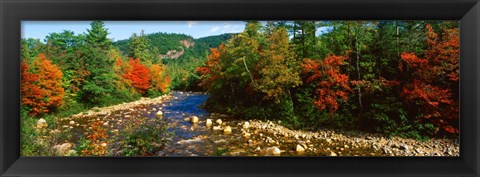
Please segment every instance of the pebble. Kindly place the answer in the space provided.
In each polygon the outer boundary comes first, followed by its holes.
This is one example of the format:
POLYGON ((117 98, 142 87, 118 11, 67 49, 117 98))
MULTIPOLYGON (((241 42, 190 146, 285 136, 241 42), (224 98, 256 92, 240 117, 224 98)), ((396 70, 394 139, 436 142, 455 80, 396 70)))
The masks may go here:
POLYGON ((193 123, 198 123, 199 119, 197 116, 193 116, 190 118, 190 122, 193 123))
POLYGON ((299 152, 304 152, 305 150, 305 148, 300 145, 297 145, 296 147, 296 151, 299 152))
POLYGON ((220 125, 222 124, 222 120, 221 119, 217 119, 216 122, 219 126, 220 125))
POLYGON ((206 119, 206 126, 209 127, 212 125, 212 120, 210 119, 206 119))
POLYGON ((43 119, 39 119, 37 122, 37 128, 44 128, 48 127, 48 125, 45 119, 41 118, 43 119))
POLYGON ((230 126, 226 126, 223 131, 224 131, 225 134, 229 134, 233 131, 232 130, 230 126))
POLYGON ((247 129, 250 127, 250 123, 247 121, 243 123, 245 124, 242 125, 242 128, 247 129))
POLYGON ((157 117, 161 118, 163 116, 163 112, 162 111, 158 111, 156 114, 157 117))

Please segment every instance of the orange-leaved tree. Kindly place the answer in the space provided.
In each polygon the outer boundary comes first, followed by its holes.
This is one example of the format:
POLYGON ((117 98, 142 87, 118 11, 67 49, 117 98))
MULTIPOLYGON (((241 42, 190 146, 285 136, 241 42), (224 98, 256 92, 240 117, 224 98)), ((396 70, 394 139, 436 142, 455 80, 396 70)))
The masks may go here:
POLYGON ((38 74, 35 74, 30 71, 30 66, 26 63, 22 62, 21 65, 21 103, 23 106, 27 106, 31 109, 29 113, 29 114, 34 115, 44 112, 43 109, 44 105, 43 98, 43 92, 40 87, 35 84, 38 84, 38 74))
POLYGON ((148 89, 149 89, 150 85, 149 81, 150 75, 149 69, 145 65, 141 63, 139 58, 135 58, 137 59, 130 59, 128 65, 128 67, 125 67, 124 72, 122 75, 123 78, 127 79, 130 83, 136 90, 142 94, 145 94, 148 89))
POLYGON ((207 60, 204 66, 196 68, 196 72, 197 72, 201 74, 201 81, 198 85, 208 90, 212 87, 215 81, 219 78, 220 78, 222 66, 220 64, 221 55, 225 48, 225 46, 223 43, 217 48, 211 48, 210 51, 210 55, 208 55, 207 60))
POLYGON ((309 83, 314 84, 316 88, 314 95, 316 100, 313 104, 319 109, 328 111, 333 122, 333 115, 339 108, 339 101, 346 101, 348 98, 348 94, 351 90, 349 86, 349 79, 348 75, 340 73, 340 68, 343 63, 348 57, 344 56, 338 56, 332 55, 328 56, 322 61, 318 60, 304 59, 302 66, 302 74, 307 77, 304 77, 305 83, 309 83))
POLYGON ((22 69, 22 79, 24 79, 22 82, 22 104, 29 106, 31 107, 30 115, 39 115, 50 112, 62 104, 63 99, 64 95, 64 89, 62 86, 62 80, 63 74, 59 67, 51 62, 45 55, 46 54, 40 53, 35 59, 32 64, 33 72, 29 73, 27 64, 23 64, 22 69), (31 83, 24 83, 29 82, 31 83))
POLYGON ((166 73, 166 66, 162 64, 154 64, 150 66, 150 80, 152 88, 156 91, 159 91, 164 94, 168 92, 168 89, 170 85, 171 80, 169 76, 166 73))
POLYGON ((400 70, 408 75, 407 82, 403 84, 402 96, 411 106, 414 109, 413 114, 419 115, 420 120, 432 123, 443 130, 449 133, 458 133, 458 123, 459 114, 458 91, 459 69, 459 36, 458 29, 446 29, 441 37, 434 31, 430 25, 427 25, 427 49, 421 58, 413 53, 409 53, 405 52, 401 54, 402 61, 399 66, 400 70))

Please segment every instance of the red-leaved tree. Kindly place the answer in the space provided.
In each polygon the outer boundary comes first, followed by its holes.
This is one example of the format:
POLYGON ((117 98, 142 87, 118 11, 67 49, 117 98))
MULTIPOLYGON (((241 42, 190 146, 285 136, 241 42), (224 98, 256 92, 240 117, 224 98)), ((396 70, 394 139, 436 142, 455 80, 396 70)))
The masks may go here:
POLYGON ((333 118, 333 114, 339 109, 339 101, 346 101, 348 98, 348 94, 351 90, 349 86, 349 79, 348 75, 340 73, 340 68, 343 63, 347 58, 346 56, 334 56, 328 56, 322 61, 308 59, 304 59, 302 66, 302 74, 306 76, 304 79, 306 83, 314 83, 316 87, 314 95, 316 99, 314 104, 318 109, 322 110, 326 110, 330 113, 330 117, 333 118))
POLYGON ((458 91, 459 67, 459 36, 458 29, 446 29, 441 37, 435 32, 430 25, 427 25, 427 48, 422 58, 412 53, 405 52, 401 54, 402 61, 399 66, 400 70, 406 73, 409 77, 408 82, 404 84, 402 91, 402 96, 406 102, 416 108, 415 114, 419 115, 422 120, 432 123, 443 130, 449 133, 458 133, 458 120, 459 116, 458 91))
POLYGON ((150 72, 148 68, 143 64, 141 63, 139 58, 135 59, 131 59, 130 58, 128 67, 125 67, 124 73, 122 77, 128 80, 135 89, 142 94, 145 94, 148 89, 149 89, 150 85, 149 80, 150 76, 150 72))

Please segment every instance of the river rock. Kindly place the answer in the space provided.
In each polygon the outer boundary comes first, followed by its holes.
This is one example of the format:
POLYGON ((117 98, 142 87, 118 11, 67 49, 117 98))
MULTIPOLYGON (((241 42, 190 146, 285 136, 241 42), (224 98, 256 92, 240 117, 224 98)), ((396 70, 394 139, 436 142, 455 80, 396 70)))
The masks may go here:
POLYGON ((279 155, 281 154, 281 150, 277 147, 270 147, 265 149, 264 148, 263 153, 268 156, 269 155, 276 155, 274 156, 279 155))
POLYGON ((41 118, 43 119, 39 119, 37 122, 37 128, 44 128, 48 127, 48 125, 45 119, 41 118))
POLYGON ((250 133, 246 132, 242 135, 246 138, 248 138, 252 135, 250 133))
POLYGON ((221 127, 219 126, 213 126, 213 130, 217 131, 215 130, 221 130, 221 127))
POLYGON ((399 149, 406 151, 409 151, 409 149, 408 145, 404 144, 400 144, 399 147, 399 149))
POLYGON ((220 125, 222 124, 222 120, 221 119, 217 119, 216 122, 219 126, 220 125))
POLYGON ((329 155, 330 156, 337 156, 337 154, 335 152, 331 151, 329 155))
POLYGON ((223 130, 225 134, 229 134, 233 131, 232 130, 230 126, 225 126, 224 130, 223 130))
POLYGON ((75 120, 74 122, 73 120, 69 122, 70 125, 74 125, 75 124, 75 120))
POLYGON ((162 111, 158 111, 156 114, 157 117, 160 118, 163 116, 163 112, 162 111))
POLYGON ((296 151, 299 152, 304 152, 305 151, 304 147, 300 146, 302 145, 297 145, 296 147, 296 151))
POLYGON ((250 123, 247 121, 245 122, 244 123, 242 126, 244 129, 248 129, 250 127, 250 123))
POLYGON ((193 116, 190 118, 190 122, 193 123, 198 123, 199 119, 197 116, 193 116))
POLYGON ((211 119, 206 119, 206 126, 209 127, 213 124, 211 119))

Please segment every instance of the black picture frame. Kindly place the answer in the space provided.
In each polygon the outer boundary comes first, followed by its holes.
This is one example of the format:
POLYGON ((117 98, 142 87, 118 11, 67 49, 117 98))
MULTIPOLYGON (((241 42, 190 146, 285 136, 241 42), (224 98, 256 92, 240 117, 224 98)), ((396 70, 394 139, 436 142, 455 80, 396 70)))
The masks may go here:
POLYGON ((479 130, 480 72, 480 4, 478 0, 137 0, 95 0, 0 0, 0 37, 1 41, 0 50, 0 176, 480 176, 479 130), (101 20, 418 20, 460 20, 461 39, 460 80, 461 122, 460 157, 169 157, 165 158, 143 157, 20 157, 20 108, 19 104, 20 62, 20 21, 25 20, 95 20, 101 20))

